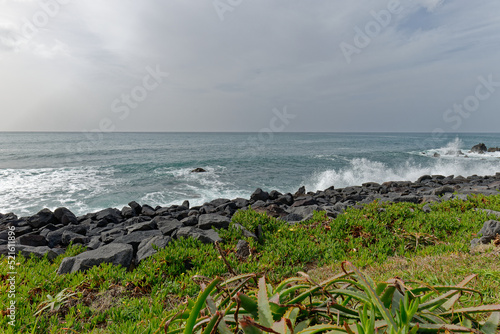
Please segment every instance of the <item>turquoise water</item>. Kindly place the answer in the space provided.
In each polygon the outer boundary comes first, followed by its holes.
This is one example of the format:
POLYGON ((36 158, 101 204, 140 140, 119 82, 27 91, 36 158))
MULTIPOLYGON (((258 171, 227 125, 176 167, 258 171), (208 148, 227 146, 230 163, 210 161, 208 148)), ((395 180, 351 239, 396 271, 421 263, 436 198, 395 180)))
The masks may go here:
POLYGON ((381 182, 392 180, 415 180, 423 174, 462 175, 489 175, 500 171, 500 152, 483 155, 466 153, 474 145, 482 141, 488 146, 500 146, 500 134, 448 134, 440 138, 434 138, 428 134, 370 133, 289 133, 267 134, 235 133, 112 133, 87 135, 80 133, 0 133, 0 213, 13 212, 20 215, 32 214, 45 207, 52 209, 64 205, 79 215, 109 207, 122 207, 132 200, 153 205, 179 204, 187 198, 193 206, 217 198, 248 197, 258 187, 268 190, 276 189, 282 192, 294 192, 303 184, 309 192, 324 189, 330 186, 342 187, 370 181, 381 182), (203 167, 208 172, 198 174, 189 172, 196 167, 203 167), (469 156, 457 156, 458 149, 469 156), (441 157, 435 158, 433 153, 439 153, 441 157))

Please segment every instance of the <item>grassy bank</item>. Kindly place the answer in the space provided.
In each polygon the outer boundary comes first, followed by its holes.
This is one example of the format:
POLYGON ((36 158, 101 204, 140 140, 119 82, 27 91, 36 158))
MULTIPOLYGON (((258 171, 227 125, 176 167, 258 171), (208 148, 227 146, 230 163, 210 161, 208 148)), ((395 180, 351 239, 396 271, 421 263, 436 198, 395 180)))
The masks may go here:
MULTIPOLYGON (((456 284, 469 274, 478 274, 477 278, 470 286, 481 291, 487 304, 500 303, 500 259, 496 247, 487 248, 482 254, 469 255, 469 244, 486 220, 497 218, 475 209, 482 208, 500 211, 500 195, 487 197, 479 195, 470 197, 468 201, 455 200, 431 205, 431 212, 424 212, 421 205, 407 203, 391 204, 372 203, 360 209, 350 209, 333 220, 317 212, 312 220, 293 226, 250 210, 237 212, 232 220, 252 230, 261 225, 265 235, 261 240, 245 239, 250 243, 251 255, 245 260, 238 259, 235 252, 236 242, 244 238, 239 230, 233 228, 219 233, 226 242, 221 247, 222 254, 212 245, 205 245, 192 240, 177 240, 131 271, 106 265, 81 273, 58 276, 56 271, 63 257, 75 255, 85 250, 77 246, 70 247, 66 254, 53 261, 17 257, 15 281, 16 318, 15 327, 10 326, 6 311, 1 312, 0 327, 7 333, 157 333, 164 319, 176 311, 187 296, 196 296, 200 287, 191 279, 194 275, 230 277, 230 271, 237 273, 265 273, 269 282, 274 283, 304 270, 314 278, 325 278, 337 272, 343 259, 351 261, 376 280, 383 280, 395 276, 423 281, 433 284, 456 284), (222 260, 226 258, 230 268, 222 260)), ((7 292, 10 287, 7 262, 7 258, 0 258, 2 283, 0 297, 2 306, 11 303, 7 292)), ((478 305, 478 297, 462 301, 465 305, 478 305)))

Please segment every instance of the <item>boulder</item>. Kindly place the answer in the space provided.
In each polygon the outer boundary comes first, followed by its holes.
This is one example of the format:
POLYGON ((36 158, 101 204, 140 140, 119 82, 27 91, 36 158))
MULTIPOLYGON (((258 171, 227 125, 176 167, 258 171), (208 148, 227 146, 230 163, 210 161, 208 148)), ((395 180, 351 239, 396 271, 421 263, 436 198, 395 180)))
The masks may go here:
POLYGON ((47 241, 45 237, 40 235, 32 234, 26 234, 18 238, 18 243, 22 245, 35 247, 42 246, 47 246, 47 241))
POLYGON ((64 231, 62 234, 61 239, 61 243, 66 246, 70 244, 71 243, 75 244, 77 243, 81 244, 85 244, 89 242, 90 240, 91 239, 87 237, 70 231, 64 231))
POLYGON ((208 243, 222 242, 223 240, 216 231, 212 230, 202 230, 198 228, 194 227, 183 227, 178 230, 176 234, 176 238, 182 238, 180 237, 186 238, 190 237, 203 243, 210 244, 208 243))
POLYGON ((106 226, 111 223, 116 224, 120 222, 122 218, 121 216, 121 212, 120 211, 116 209, 109 208, 100 211, 96 213, 95 220, 99 221, 98 222, 98 226, 101 227, 106 226))
POLYGON ((241 198, 237 198, 232 201, 236 206, 238 208, 247 208, 249 205, 250 204, 248 200, 246 199, 241 198))
POLYGON ((143 240, 148 239, 155 236, 160 236, 162 235, 160 231, 156 230, 151 230, 153 231, 140 231, 136 232, 123 236, 119 237, 113 241, 110 245, 115 243, 122 244, 128 244, 132 246, 133 248, 134 254, 136 253, 139 245, 143 240))
POLYGON ((115 228, 110 230, 101 232, 100 239, 104 244, 107 244, 112 242, 117 238, 124 236, 126 231, 122 228, 115 228))
POLYGON ((196 226, 198 223, 198 217, 194 215, 192 215, 187 217, 182 220, 181 219, 181 223, 185 226, 196 226))
POLYGON ((121 211, 121 215, 125 218, 131 218, 135 216, 136 215, 135 211, 131 208, 127 206, 124 206, 121 211))
POLYGON ((269 198, 269 193, 268 193, 264 191, 260 188, 257 188, 251 196, 251 200, 255 202, 260 200, 263 201, 267 201, 269 198))
POLYGON ((59 207, 61 208, 57 208, 54 212, 54 215, 58 221, 64 225, 73 224, 78 224, 78 222, 77 217, 68 209, 63 207, 59 207))
POLYGON ((298 190, 293 196, 295 198, 297 198, 305 195, 306 193, 306 191, 305 186, 301 186, 298 190))
POLYGON ((153 255, 158 251, 154 249, 153 245, 158 249, 165 248, 171 240, 171 238, 167 236, 155 236, 151 238, 143 240, 139 245, 136 257, 136 264, 139 264, 143 260, 153 255))
POLYGON ((228 228, 230 223, 230 219, 228 217, 215 214, 203 214, 205 215, 200 215, 198 219, 198 228, 199 228, 203 230, 208 230, 212 228, 212 227, 220 229, 221 228, 227 229, 228 228))
POLYGON ((33 256, 39 258, 43 258, 46 254, 48 259, 48 260, 52 261, 60 255, 64 253, 65 251, 66 250, 60 248, 56 248, 52 249, 46 246, 33 247, 31 246, 26 246, 21 249, 20 252, 25 258, 30 258, 28 257, 33 256))
POLYGON ((45 226, 49 224, 53 224, 55 225, 59 223, 59 222, 52 212, 48 209, 43 209, 36 214, 28 218, 28 223, 31 227, 36 228, 44 227, 45 226))
POLYGON ((500 235, 500 221, 493 220, 489 220, 484 223, 482 228, 481 229, 478 234, 479 238, 473 239, 471 242, 471 248, 473 248, 479 244, 488 244, 492 241, 498 236, 496 235, 500 235))
POLYGON ((476 145, 471 148, 471 152, 480 154, 484 154, 488 150, 485 144, 483 143, 481 143, 476 145))
POLYGON ((243 236, 245 237, 255 239, 253 240, 258 241, 258 239, 256 235, 252 232, 251 232, 246 229, 241 225, 237 223, 235 223, 231 225, 236 229, 242 231, 243 236))
POLYGON ((173 235, 175 231, 184 226, 183 223, 175 219, 160 217, 156 217, 154 220, 157 220, 157 225, 162 234, 165 235, 169 236, 173 235), (158 221, 157 218, 161 218, 162 219, 158 219, 158 221))
POLYGON ((140 223, 127 227, 128 233, 132 233, 138 231, 144 231, 157 229, 157 225, 156 221, 153 220, 149 221, 148 221, 140 223))
POLYGON ((436 196, 441 196, 447 193, 452 193, 456 190, 453 187, 449 186, 443 186, 438 188, 434 190, 433 190, 432 194, 436 196))
POLYGON ((248 242, 244 240, 239 240, 236 246, 236 256, 241 260, 243 260, 247 258, 250 254, 250 247, 248 242))
POLYGON ((48 247, 53 248, 62 243, 62 235, 64 231, 60 230, 56 230, 51 232, 50 232, 46 235, 45 239, 46 237, 48 247))
POLYGON ((103 263, 110 263, 114 265, 120 265, 125 268, 129 269, 133 258, 133 248, 130 244, 116 243, 112 243, 93 250, 84 252, 76 256, 63 259, 57 272, 59 275, 81 271, 83 272, 95 266, 98 266, 103 263))
POLYGON ((208 172, 204 169, 199 167, 197 168, 196 168, 192 170, 191 169, 191 173, 203 173, 208 172))
POLYGON ((141 205, 134 201, 128 203, 129 207, 133 210, 136 215, 139 215, 141 213, 142 209, 141 205))
POLYGON ((143 205, 142 208, 141 213, 142 215, 151 217, 155 216, 156 212, 151 206, 147 205, 143 205))

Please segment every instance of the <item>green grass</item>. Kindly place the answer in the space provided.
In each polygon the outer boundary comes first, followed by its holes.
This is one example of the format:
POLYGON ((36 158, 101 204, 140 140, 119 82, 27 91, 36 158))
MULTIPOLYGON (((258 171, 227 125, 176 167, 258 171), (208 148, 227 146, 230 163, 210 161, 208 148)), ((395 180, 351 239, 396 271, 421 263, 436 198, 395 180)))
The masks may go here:
MULTIPOLYGON (((232 220, 253 231, 260 224, 264 231, 264 238, 259 243, 249 238, 252 254, 246 261, 240 261, 235 255, 235 246, 238 240, 243 238, 239 230, 232 228, 219 232, 226 241, 221 247, 229 264, 236 273, 266 273, 269 281, 275 283, 287 277, 295 276, 298 271, 306 271, 321 276, 334 273, 343 260, 349 260, 359 267, 367 270, 374 279, 384 279, 397 275, 406 279, 413 278, 435 284, 457 283, 470 273, 478 274, 477 288, 485 294, 485 303, 500 303, 500 262, 494 252, 475 255, 468 254, 470 241, 480 229, 484 221, 497 218, 473 209, 484 208, 500 211, 500 195, 487 197, 480 195, 470 197, 468 201, 455 200, 431 205, 432 213, 422 212, 423 206, 409 203, 389 204, 371 203, 360 209, 350 209, 333 220, 318 212, 312 220, 292 226, 251 210, 237 212, 232 220)), ((196 295, 200 288, 191 278, 195 275, 229 277, 228 270, 215 246, 184 239, 172 243, 152 257, 144 261, 132 272, 108 265, 93 268, 85 273, 78 273, 59 276, 56 271, 63 257, 75 255, 83 251, 81 247, 70 247, 67 252, 52 263, 45 259, 27 259, 17 256, 16 295, 16 326, 9 326, 5 311, 0 317, 0 331, 7 333, 158 333, 162 322, 180 307, 187 297, 196 295), (37 317, 33 315, 50 301, 47 295, 55 296, 65 289, 66 294, 77 293, 72 298, 57 300, 52 311, 48 308, 37 317)), ((0 290, 0 305, 8 305, 7 259, 2 257, 0 272, 2 279, 0 290)))

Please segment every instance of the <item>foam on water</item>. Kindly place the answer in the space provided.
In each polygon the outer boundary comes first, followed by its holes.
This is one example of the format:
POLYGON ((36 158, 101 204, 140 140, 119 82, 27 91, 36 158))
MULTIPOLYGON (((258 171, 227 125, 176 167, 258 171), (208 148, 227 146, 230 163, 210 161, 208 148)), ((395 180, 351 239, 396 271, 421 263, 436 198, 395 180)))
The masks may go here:
POLYGON ((349 186, 360 185, 366 182, 375 182, 382 183, 388 181, 416 181, 421 175, 456 175, 469 176, 474 174, 481 175, 493 175, 500 170, 499 162, 495 160, 475 160, 460 158, 450 160, 448 159, 436 159, 429 164, 423 165, 416 162, 412 159, 407 160, 404 164, 396 167, 391 167, 382 162, 369 160, 364 158, 350 160, 350 166, 336 170, 334 169, 315 173, 311 178, 306 181, 306 188, 314 191, 319 190, 323 190, 333 185, 338 188, 349 186))
POLYGON ((31 214, 43 208, 54 209, 61 206, 71 207, 75 213, 83 213, 95 209, 86 204, 85 198, 91 198, 108 193, 110 187, 114 186, 113 176, 114 172, 112 168, 82 167, 75 168, 53 168, 31 169, 6 169, 0 170, 0 212, 14 212, 19 215, 31 214))
POLYGON ((446 159, 455 159, 459 158, 466 159, 492 160, 496 160, 500 159, 500 152, 485 152, 481 154, 472 152, 471 153, 470 148, 466 148, 462 140, 457 137, 455 140, 450 142, 446 145, 440 148, 432 149, 422 152, 410 152, 415 154, 416 153, 425 156, 432 157, 434 158, 435 154, 439 154, 439 158, 446 159))

